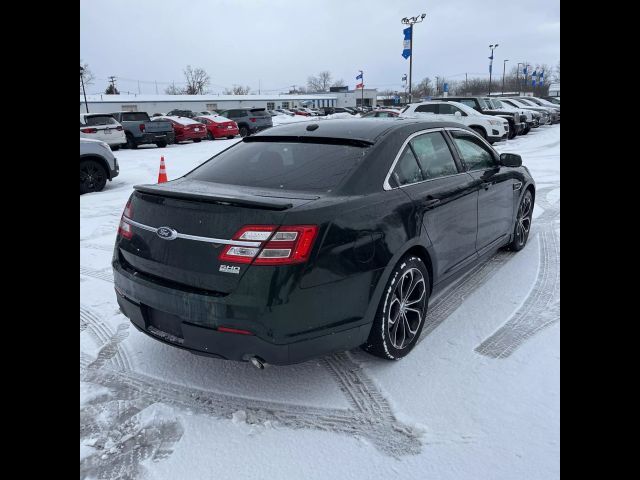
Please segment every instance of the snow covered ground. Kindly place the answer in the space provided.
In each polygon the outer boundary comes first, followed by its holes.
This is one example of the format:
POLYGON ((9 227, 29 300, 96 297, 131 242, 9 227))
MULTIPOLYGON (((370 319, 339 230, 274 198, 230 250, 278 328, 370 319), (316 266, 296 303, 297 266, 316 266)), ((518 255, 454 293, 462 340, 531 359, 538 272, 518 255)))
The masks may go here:
POLYGON ((512 141, 496 144, 498 151, 520 153, 538 183, 532 231, 527 247, 519 253, 500 252, 433 300, 420 343, 407 358, 392 364, 356 350, 289 367, 271 367, 261 372, 249 364, 208 359, 156 342, 135 330, 117 308, 109 262, 120 215, 134 184, 157 182, 160 155, 164 155, 169 179, 178 177, 237 140, 219 140, 157 148, 116 151, 121 174, 101 192, 80 196, 80 440, 81 478, 202 479, 388 479, 559 479, 559 275, 560 125, 541 127, 512 141))

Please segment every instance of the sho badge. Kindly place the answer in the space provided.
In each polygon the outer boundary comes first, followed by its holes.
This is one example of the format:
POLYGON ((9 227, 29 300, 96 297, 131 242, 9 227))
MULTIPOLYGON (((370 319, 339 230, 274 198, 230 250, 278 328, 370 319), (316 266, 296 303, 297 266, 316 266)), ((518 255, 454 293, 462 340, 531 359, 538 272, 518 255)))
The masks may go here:
POLYGON ((220 265, 219 270, 220 272, 238 274, 240 273, 240 267, 238 266, 220 265))

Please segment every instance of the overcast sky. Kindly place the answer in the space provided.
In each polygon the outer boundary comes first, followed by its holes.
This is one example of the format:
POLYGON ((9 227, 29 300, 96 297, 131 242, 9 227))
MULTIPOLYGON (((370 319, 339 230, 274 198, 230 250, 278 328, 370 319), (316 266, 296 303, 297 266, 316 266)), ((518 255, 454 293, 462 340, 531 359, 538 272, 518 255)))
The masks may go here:
POLYGON ((450 0, 446 1, 384 0, 349 1, 345 0, 135 0, 80 0, 80 56, 97 78, 86 93, 100 93, 107 87, 107 76, 116 75, 119 91, 138 92, 138 79, 142 93, 155 94, 157 81, 160 94, 170 81, 184 82, 183 69, 187 64, 204 68, 211 77, 210 92, 219 93, 235 84, 248 85, 257 92, 259 85, 263 93, 287 91, 293 85, 305 85, 308 76, 326 69, 353 89, 358 70, 363 70, 366 88, 402 89, 401 75, 409 72, 409 62, 401 56, 403 39, 401 18, 427 13, 426 20, 414 27, 413 83, 427 77, 444 76, 452 80, 464 80, 465 71, 471 76, 488 76, 489 44, 500 44, 495 51, 494 75, 502 76, 503 59, 509 59, 507 69, 518 62, 556 66, 560 58, 560 21, 559 0, 450 0))

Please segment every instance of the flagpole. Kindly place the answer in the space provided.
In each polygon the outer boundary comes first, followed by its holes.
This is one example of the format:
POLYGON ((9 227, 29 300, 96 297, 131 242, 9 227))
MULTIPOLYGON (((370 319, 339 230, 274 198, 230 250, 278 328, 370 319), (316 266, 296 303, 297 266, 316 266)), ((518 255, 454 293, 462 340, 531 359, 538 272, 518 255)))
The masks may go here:
POLYGON ((410 53, 409 58, 410 62, 409 77, 409 103, 413 102, 412 101, 412 69, 413 47, 413 26, 415 23, 419 23, 423 21, 427 14, 423 13, 420 17, 417 16, 408 18, 406 17, 401 20, 401 24, 409 25, 410 31, 409 51, 410 53))
POLYGON ((361 80, 362 85, 361 98, 361 107, 363 110, 364 106, 364 75, 362 71, 361 72, 362 77, 361 80))

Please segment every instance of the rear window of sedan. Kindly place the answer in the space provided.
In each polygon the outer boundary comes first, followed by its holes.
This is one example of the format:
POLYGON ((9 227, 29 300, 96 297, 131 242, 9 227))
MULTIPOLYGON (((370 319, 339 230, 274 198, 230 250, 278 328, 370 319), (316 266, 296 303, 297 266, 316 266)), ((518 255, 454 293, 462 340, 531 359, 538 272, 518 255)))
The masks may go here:
POLYGON ((188 178, 201 181, 262 188, 317 192, 329 192, 340 184, 363 159, 367 151, 367 147, 326 143, 320 143, 277 141, 251 141, 239 143, 217 155, 187 175, 188 178))
POLYGON ((110 115, 96 115, 94 116, 89 116, 85 117, 85 125, 90 126, 111 125, 117 123, 115 119, 110 115))

